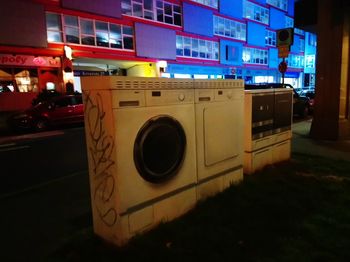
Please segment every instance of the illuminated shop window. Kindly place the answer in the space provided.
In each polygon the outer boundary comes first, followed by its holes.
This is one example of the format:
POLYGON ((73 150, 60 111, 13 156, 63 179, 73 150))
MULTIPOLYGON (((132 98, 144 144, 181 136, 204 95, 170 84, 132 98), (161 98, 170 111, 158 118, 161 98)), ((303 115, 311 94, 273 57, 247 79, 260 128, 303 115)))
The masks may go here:
POLYGON ((217 35, 231 38, 239 40, 246 41, 246 25, 247 24, 236 21, 217 16, 213 16, 214 28, 214 34, 217 35))
POLYGON ((63 42, 62 32, 61 17, 59 14, 49 13, 47 13, 46 16, 47 36, 47 41, 50 42, 63 42))
POLYGON ((256 48, 246 47, 244 47, 243 50, 242 58, 244 63, 247 64, 264 65, 268 65, 268 50, 256 48))
POLYGON ((161 77, 166 78, 171 78, 171 74, 170 73, 166 73, 162 72, 161 75, 161 77))
POLYGON ((190 74, 179 74, 175 73, 174 76, 174 78, 181 78, 188 79, 192 78, 192 75, 190 74))
POLYGON ((190 37, 180 36, 176 36, 176 48, 177 56, 185 57, 189 57, 201 59, 215 60, 219 60, 219 49, 218 42, 211 41, 200 39, 190 37))
POLYGON ((210 77, 208 75, 198 74, 194 74, 193 77, 195 79, 207 79, 210 77))
POLYGON ((218 0, 193 0, 191 1, 195 2, 208 6, 212 7, 216 9, 218 8, 218 0))
POLYGON ((98 46, 110 48, 129 50, 134 50, 134 33, 132 27, 128 26, 105 22, 68 15, 62 15, 50 13, 46 13, 48 23, 47 21, 47 26, 48 42, 61 42, 78 44, 92 46, 98 46), (61 21, 63 22, 63 32, 60 31, 61 21))
POLYGON ((294 26, 294 19, 290 17, 286 16, 285 17, 285 28, 293 28, 294 26))
POLYGON ((10 68, 4 68, 0 69, 0 93, 5 92, 20 92, 24 93, 29 92, 39 92, 39 87, 38 68, 16 68, 12 67, 10 68))
POLYGON ((275 31, 267 30, 266 29, 265 36, 265 44, 269 46, 276 46, 276 33, 275 31))
POLYGON ((286 62, 288 66, 288 67, 297 68, 304 68, 304 56, 297 55, 291 54, 290 54, 286 60, 286 62))
POLYGON ((273 83, 275 81, 273 76, 255 76, 254 79, 254 83, 273 83))
POLYGON ((49 90, 55 90, 55 83, 51 82, 47 82, 46 85, 46 89, 49 90))
POLYGON ((180 26, 182 25, 182 15, 181 6, 176 4, 166 2, 162 0, 122 0, 122 14, 137 17, 145 19, 157 21, 163 23, 175 25, 180 26))
POLYGON ((38 74, 37 69, 27 69, 15 68, 14 70, 14 74, 17 87, 19 92, 38 92, 38 74))
POLYGON ((283 10, 288 11, 288 0, 266 0, 267 4, 271 5, 283 10))
POLYGON ((305 68, 315 68, 315 55, 306 55, 305 58, 305 68))
POLYGON ((269 24, 269 9, 263 7, 259 5, 246 0, 244 0, 243 5, 243 13, 245 18, 256 21, 260 22, 267 25, 269 24))

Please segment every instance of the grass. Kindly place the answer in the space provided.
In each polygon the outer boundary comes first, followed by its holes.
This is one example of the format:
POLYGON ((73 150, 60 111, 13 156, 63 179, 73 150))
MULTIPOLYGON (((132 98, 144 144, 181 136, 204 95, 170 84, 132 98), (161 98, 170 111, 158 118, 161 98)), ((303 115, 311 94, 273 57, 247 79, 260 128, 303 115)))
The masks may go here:
POLYGON ((350 261, 350 162, 338 161, 298 154, 294 154, 292 161, 269 167, 258 173, 245 177, 243 183, 198 204, 196 208, 183 217, 171 222, 162 224, 154 230, 144 235, 135 237, 125 248, 117 248, 109 246, 93 235, 91 227, 67 240, 67 244, 50 257, 48 261, 201 261, 299 261, 350 261))

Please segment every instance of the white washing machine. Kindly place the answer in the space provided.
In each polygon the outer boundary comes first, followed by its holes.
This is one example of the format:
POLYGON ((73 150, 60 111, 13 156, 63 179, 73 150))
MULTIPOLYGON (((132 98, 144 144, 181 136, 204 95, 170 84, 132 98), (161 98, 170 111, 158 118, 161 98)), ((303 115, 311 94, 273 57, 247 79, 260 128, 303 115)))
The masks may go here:
POLYGON ((243 133, 244 123, 243 119, 244 103, 244 84, 243 80, 194 80, 195 94, 196 133, 197 149, 197 174, 198 178, 197 195, 197 199, 199 200, 215 194, 227 188, 230 184, 240 182, 243 178, 243 133))
POLYGON ((85 113, 85 124, 88 150, 89 168, 94 225, 95 232, 102 237, 119 245, 123 244, 134 235, 155 226, 162 221, 167 221, 183 214, 192 208, 196 202, 196 161, 194 95, 193 84, 192 80, 149 78, 111 77, 87 77, 82 79, 82 85, 84 93, 85 113))

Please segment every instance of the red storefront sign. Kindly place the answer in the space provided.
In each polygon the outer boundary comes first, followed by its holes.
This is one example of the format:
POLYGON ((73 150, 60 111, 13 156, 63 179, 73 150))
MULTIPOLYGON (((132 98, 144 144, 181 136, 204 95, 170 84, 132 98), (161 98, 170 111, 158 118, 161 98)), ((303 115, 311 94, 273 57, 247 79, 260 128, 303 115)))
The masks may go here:
POLYGON ((0 65, 17 66, 25 66, 46 67, 53 67, 57 68, 61 67, 61 63, 60 58, 56 57, 36 56, 18 55, 4 54, 0 54, 0 65))

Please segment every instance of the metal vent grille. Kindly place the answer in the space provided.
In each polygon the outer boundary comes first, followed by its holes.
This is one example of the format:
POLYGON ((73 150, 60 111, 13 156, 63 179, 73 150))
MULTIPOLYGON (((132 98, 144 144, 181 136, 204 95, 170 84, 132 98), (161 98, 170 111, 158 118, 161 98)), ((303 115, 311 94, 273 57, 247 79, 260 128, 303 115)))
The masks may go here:
POLYGON ((210 88, 211 89, 216 89, 235 88, 244 88, 244 81, 242 80, 234 80, 231 79, 227 80, 194 80, 194 88, 198 89, 202 88, 206 89, 210 88))
POLYGON ((145 78, 129 77, 125 78, 117 77, 113 77, 112 80, 112 86, 117 89, 189 89, 193 88, 193 80, 189 79, 183 79, 185 80, 180 79, 152 78, 145 78))

